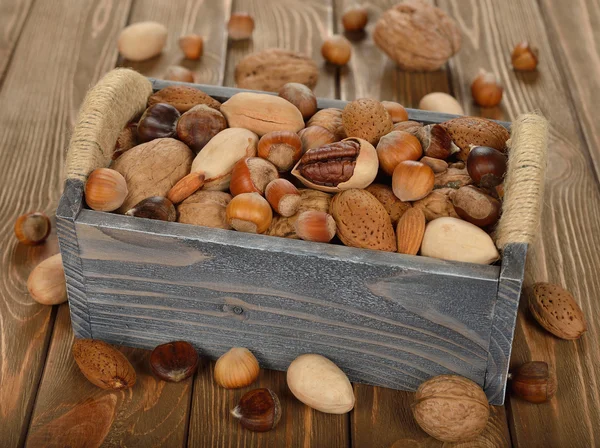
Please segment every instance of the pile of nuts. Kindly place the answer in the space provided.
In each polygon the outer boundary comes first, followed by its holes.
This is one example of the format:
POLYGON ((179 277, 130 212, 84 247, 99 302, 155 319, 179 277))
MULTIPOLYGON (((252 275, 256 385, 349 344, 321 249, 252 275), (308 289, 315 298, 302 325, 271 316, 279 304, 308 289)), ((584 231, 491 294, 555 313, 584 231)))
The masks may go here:
POLYGON ((97 211, 114 211, 132 216, 327 243, 333 241, 353 247, 487 264, 500 258, 491 235, 500 216, 509 132, 496 122, 476 117, 459 117, 443 123, 424 125, 410 120, 401 104, 362 98, 348 103, 344 109, 318 109, 314 93, 303 84, 287 83, 277 95, 246 92, 236 94, 222 104, 200 90, 185 86, 169 86, 151 95, 144 113, 124 128, 116 144, 112 166, 92 171, 84 188, 87 205, 97 211))

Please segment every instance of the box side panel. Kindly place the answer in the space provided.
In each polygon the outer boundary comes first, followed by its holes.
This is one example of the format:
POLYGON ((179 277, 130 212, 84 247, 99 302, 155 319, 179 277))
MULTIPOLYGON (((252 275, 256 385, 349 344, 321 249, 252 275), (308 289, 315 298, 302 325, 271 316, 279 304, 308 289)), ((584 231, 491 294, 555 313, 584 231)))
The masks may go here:
POLYGON ((65 189, 56 212, 56 223, 60 249, 66 278, 69 306, 73 328, 76 338, 92 338, 89 318, 89 313, 79 249, 78 239, 75 224, 75 220, 82 208, 83 192, 83 183, 76 179, 69 179, 65 184, 65 189))
MULTIPOLYGON (((252 350, 264 367, 284 370, 298 354, 316 352, 329 357, 348 373, 352 380, 394 388, 413 390, 423 381, 437 374, 454 373, 466 376, 483 386, 488 356, 492 312, 497 290, 497 271, 491 268, 469 277, 469 265, 460 266, 454 271, 441 261, 424 266, 416 256, 400 263, 392 263, 387 260, 406 260, 399 255, 357 250, 343 247, 310 243, 206 229, 214 238, 172 236, 113 228, 78 221, 77 225, 93 335, 113 343, 151 348, 168 340, 183 339, 191 341, 206 355, 216 358, 232 346, 245 346, 252 350), (309 248, 304 252, 257 249, 234 241, 241 237, 280 246, 309 248), (333 255, 337 252, 368 254, 367 258, 333 255)), ((188 229, 194 227, 172 224, 168 229, 188 229)), ((164 225, 144 220, 151 227, 164 225)))
POLYGON ((498 289, 498 295, 492 324, 488 363, 484 389, 491 403, 495 405, 502 405, 504 402, 506 385, 517 314, 524 274, 527 250, 527 243, 514 243, 507 246, 503 252, 503 258, 498 289))

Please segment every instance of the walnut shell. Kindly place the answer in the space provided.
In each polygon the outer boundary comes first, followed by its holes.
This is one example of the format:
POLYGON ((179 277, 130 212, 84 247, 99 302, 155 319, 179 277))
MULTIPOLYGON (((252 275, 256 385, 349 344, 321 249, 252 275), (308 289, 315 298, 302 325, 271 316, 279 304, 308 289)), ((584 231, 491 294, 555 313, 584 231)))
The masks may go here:
POLYGON ((395 227, 398 221, 407 210, 411 208, 411 203, 402 201, 394 195, 393 191, 391 186, 382 184, 372 184, 365 189, 370 193, 373 194, 383 205, 390 216, 393 226, 395 227))
POLYGON ((489 406, 487 398, 482 389, 477 384, 470 380, 456 375, 441 375, 430 379, 420 385, 415 395, 415 401, 412 406, 413 414, 420 427, 431 436, 443 442, 455 442, 471 440, 481 433, 487 424, 489 416, 489 406))
POLYGON ((126 180, 128 191, 127 197, 117 212, 124 213, 144 199, 154 196, 166 196, 169 191, 178 181, 189 173, 192 163, 193 153, 183 142, 170 138, 160 138, 134 147, 123 154, 113 163, 112 168, 120 173, 126 180))
POLYGON ((314 126, 319 126, 325 128, 333 134, 337 140, 341 140, 347 137, 342 120, 342 109, 331 108, 327 108, 319 111, 313 115, 307 123, 307 127, 314 126))
POLYGON ((247 56, 238 63, 235 70, 235 79, 237 87, 255 90, 277 92, 287 83, 294 82, 306 85, 312 89, 316 86, 318 79, 318 69, 316 63, 310 58, 304 55, 281 49, 267 49, 247 56))
POLYGON ((375 146, 380 138, 392 130, 393 124, 390 116, 388 112, 380 102, 369 98, 362 98, 353 101, 347 104, 343 111, 342 116, 343 125, 347 135, 350 137, 357 137, 365 140, 375 146))
POLYGON ((403 69, 409 71, 435 71, 444 65, 451 56, 458 52, 461 46, 461 34, 456 22, 440 9, 431 5, 426 0, 406 0, 384 12, 376 23, 373 35, 374 42, 393 60, 403 69))
POLYGON ((450 217, 459 218, 453 204, 452 199, 457 190, 450 188, 443 188, 432 191, 428 196, 413 203, 413 207, 421 209, 425 216, 427 222, 428 222, 441 217, 450 217))
POLYGON ((208 191, 200 190, 190 196, 177 206, 178 214, 177 222, 189 224, 216 228, 231 229, 226 218, 226 208, 232 197, 229 193, 218 191, 208 191))
POLYGON ((325 212, 329 212, 332 195, 317 190, 307 189, 299 189, 301 199, 300 204, 296 213, 290 217, 274 216, 271 225, 265 234, 272 236, 284 237, 294 239, 299 239, 295 229, 295 224, 299 216, 302 212, 311 210, 325 212))
POLYGON ((338 238, 347 246, 385 251, 396 252, 397 248, 396 238, 390 217, 385 208, 372 194, 364 190, 350 189, 335 195, 331 203, 329 212, 336 221, 338 238))

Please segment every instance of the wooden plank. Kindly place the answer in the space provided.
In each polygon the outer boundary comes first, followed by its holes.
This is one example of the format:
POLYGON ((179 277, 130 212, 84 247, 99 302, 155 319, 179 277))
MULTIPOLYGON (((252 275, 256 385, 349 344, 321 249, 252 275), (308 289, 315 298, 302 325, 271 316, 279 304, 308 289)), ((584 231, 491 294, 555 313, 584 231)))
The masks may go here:
POLYGON ((191 396, 192 378, 179 383, 169 383, 155 379, 149 368, 149 352, 130 348, 121 349, 135 368, 137 375, 136 385, 128 391, 105 391, 91 384, 80 372, 71 354, 71 348, 73 340, 68 307, 63 304, 59 310, 48 358, 37 400, 34 417, 28 434, 27 445, 32 447, 47 446, 63 447, 68 446, 158 446, 185 447, 188 413, 191 396))
POLYGON ((255 21, 255 29, 252 39, 245 41, 230 41, 228 52, 224 86, 235 86, 235 67, 242 58, 249 54, 271 48, 280 48, 306 54, 316 61, 319 67, 319 81, 314 91, 318 97, 335 97, 336 81, 336 69, 325 64, 320 52, 323 39, 332 33, 332 0, 306 0, 289 2, 282 2, 278 0, 236 0, 233 5, 232 12, 246 12, 253 16, 255 21))
MULTIPOLYGON (((127 1, 108 9, 105 3, 86 1, 77 2, 35 1, 24 25, 0 93, 0 104, 11 106, 0 109, 0 148, 2 159, 0 166, 0 207, 3 232, 0 241, 3 264, 0 287, 0 337, 1 343, 0 370, 0 414, 2 419, 0 438, 5 446, 17 446, 24 441, 44 363, 54 318, 53 308, 36 304, 27 293, 26 282, 29 272, 43 258, 57 251, 56 241, 32 248, 18 245, 12 231, 13 224, 18 215, 31 210, 38 210, 53 214, 62 188, 61 162, 67 142, 70 123, 89 84, 114 65, 116 54, 113 43, 119 29, 126 19, 128 8, 127 1)), ((26 13, 22 10, 16 15, 2 16, 2 20, 14 20, 11 25, 16 27, 26 13)), ((9 24, 4 30, 9 40, 14 39, 16 30, 9 24)), ((25 3, 12 2, 8 8, 23 8, 25 3)))
POLYGON ((13 52, 17 43, 22 30, 32 6, 33 0, 14 0, 9 2, 3 2, 0 6, 0 29, 4 31, 0 35, 0 85, 9 66, 13 52))
POLYGON ((181 65, 193 71, 196 82, 210 84, 223 84, 225 70, 225 56, 227 49, 227 38, 225 28, 225 23, 229 16, 231 5, 231 0, 186 0, 171 2, 160 0, 135 0, 128 23, 133 23, 150 20, 159 22, 165 25, 169 31, 167 43, 161 55, 148 61, 136 62, 121 59, 118 65, 132 68, 147 76, 160 78, 164 76, 167 67, 171 65, 181 65), (180 37, 191 33, 201 34, 204 38, 204 53, 200 60, 194 61, 185 59, 178 45, 178 41, 180 37))
POLYGON ((558 66, 559 62, 548 43, 556 38, 548 32, 537 3, 524 0, 501 2, 490 0, 463 2, 445 0, 440 3, 458 20, 464 35, 463 48, 453 60, 452 82, 456 91, 465 93, 461 100, 468 111, 476 111, 467 93, 470 80, 480 66, 497 73, 505 86, 503 103, 494 114, 511 120, 519 113, 539 108, 552 124, 544 206, 539 240, 529 251, 525 282, 526 287, 536 281, 559 282, 573 292, 588 319, 588 332, 580 341, 572 342, 558 340, 542 330, 531 318, 522 299, 518 320, 511 364, 515 365, 531 360, 543 360, 555 367, 560 390, 550 404, 535 406, 510 396, 509 417, 513 444, 524 447, 571 446, 596 446, 600 440, 600 397, 598 384, 600 365, 595 361, 600 354, 599 329, 592 318, 600 312, 600 305, 596 299, 600 293, 600 282, 596 273, 600 257, 596 249, 600 244, 600 192, 590 160, 590 150, 581 138, 567 88, 558 66), (510 66, 510 54, 515 43, 525 38, 540 47, 540 62, 537 75, 515 73, 510 66))

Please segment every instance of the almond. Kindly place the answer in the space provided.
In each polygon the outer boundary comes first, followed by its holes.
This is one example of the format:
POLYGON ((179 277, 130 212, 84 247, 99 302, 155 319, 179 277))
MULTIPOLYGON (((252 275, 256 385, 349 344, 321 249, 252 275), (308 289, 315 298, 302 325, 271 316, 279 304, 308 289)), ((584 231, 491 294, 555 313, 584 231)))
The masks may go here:
POLYGON ((582 311, 573 297, 570 293, 559 285, 547 283, 537 283, 533 285, 529 299, 529 309, 531 313, 541 326, 554 335, 562 339, 572 340, 577 339, 587 330, 586 322, 582 311))
POLYGON ((502 152, 506 152, 506 143, 510 136, 508 130, 496 122, 484 118, 476 117, 459 117, 443 123, 442 124, 454 142, 461 150, 456 156, 461 160, 465 162, 469 154, 471 145, 492 147, 502 152))
POLYGON ((204 104, 219 111, 221 103, 211 97, 207 94, 198 89, 187 86, 172 85, 162 89, 150 96, 148 100, 148 107, 158 103, 167 103, 172 105, 181 113, 188 111, 193 107, 200 104, 204 104))
POLYGON ((73 344, 72 351, 73 356, 83 375, 93 384, 103 389, 126 389, 132 387, 136 381, 136 374, 134 368, 123 354, 118 350, 112 346, 100 340, 86 339, 76 339, 73 344))
POLYGON ((167 198, 174 204, 178 204, 194 193, 204 185, 205 177, 204 172, 192 172, 181 179, 168 191, 167 198))
POLYGON ((336 221, 337 229, 337 235, 345 245, 355 247, 395 252, 397 248, 395 233, 390 217, 385 208, 372 194, 364 190, 350 189, 337 194, 332 200, 330 207, 330 213, 336 221))
POLYGON ((416 255, 419 251, 425 230, 426 223, 425 216, 422 210, 417 208, 410 208, 403 214, 398 223, 396 231, 397 239, 397 251, 403 254, 416 255))
POLYGON ((357 137, 365 140, 375 146, 380 138, 391 131, 393 126, 392 120, 388 112, 382 104, 375 100, 367 98, 362 98, 353 101, 347 104, 343 111, 342 116, 343 125, 347 135, 350 137, 357 137))

